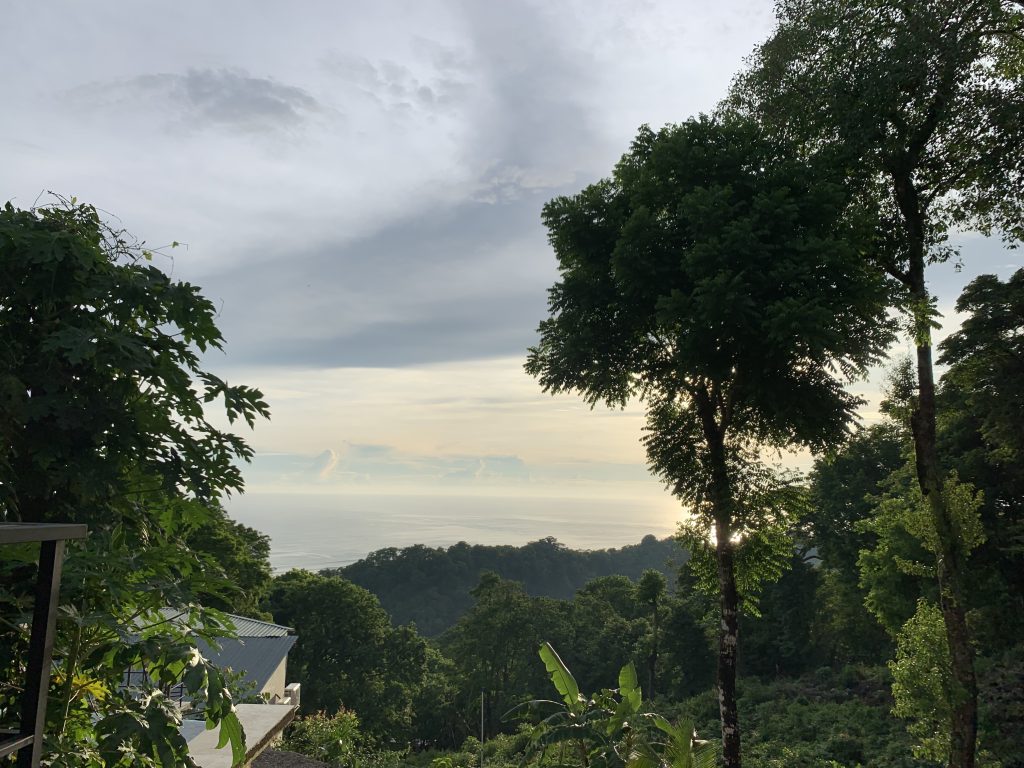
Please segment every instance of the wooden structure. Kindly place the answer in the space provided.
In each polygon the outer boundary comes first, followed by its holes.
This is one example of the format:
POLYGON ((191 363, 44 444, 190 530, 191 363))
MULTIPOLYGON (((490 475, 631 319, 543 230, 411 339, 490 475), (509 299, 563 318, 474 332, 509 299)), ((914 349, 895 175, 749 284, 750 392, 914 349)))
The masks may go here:
POLYGON ((59 586, 64 553, 65 541, 84 538, 87 532, 86 525, 67 524, 0 523, 0 545, 40 542, 40 552, 28 656, 27 674, 21 708, 20 728, 13 732, 0 731, 0 759, 17 752, 17 768, 38 768, 41 756, 57 609, 59 601, 59 586))

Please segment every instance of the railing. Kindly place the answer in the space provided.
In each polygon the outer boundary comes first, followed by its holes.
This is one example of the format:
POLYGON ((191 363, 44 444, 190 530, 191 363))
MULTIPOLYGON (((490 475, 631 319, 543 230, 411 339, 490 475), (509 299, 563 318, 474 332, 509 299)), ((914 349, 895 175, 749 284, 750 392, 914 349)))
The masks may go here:
POLYGON ((38 768, 40 762, 57 611, 65 541, 84 538, 87 532, 86 525, 64 524, 0 523, 0 545, 40 542, 40 553, 27 665, 26 682, 22 701, 20 726, 17 731, 0 731, 0 759, 17 752, 17 768, 38 768))

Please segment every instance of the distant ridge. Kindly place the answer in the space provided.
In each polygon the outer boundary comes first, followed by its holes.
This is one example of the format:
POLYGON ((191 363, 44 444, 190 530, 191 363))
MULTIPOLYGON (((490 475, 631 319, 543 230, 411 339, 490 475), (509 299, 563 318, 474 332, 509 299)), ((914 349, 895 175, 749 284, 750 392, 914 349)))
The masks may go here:
POLYGON ((476 586, 483 571, 492 571, 504 578, 523 582, 529 595, 569 599, 589 581, 600 576, 622 575, 635 581, 646 568, 664 572, 671 589, 675 582, 675 572, 689 557, 674 539, 647 535, 639 543, 619 548, 587 551, 570 549, 550 536, 519 547, 472 545, 462 542, 446 548, 421 545, 377 550, 361 560, 340 568, 325 569, 320 573, 340 576, 373 592, 396 624, 414 623, 425 636, 437 636, 453 625, 474 601, 468 592, 476 586))

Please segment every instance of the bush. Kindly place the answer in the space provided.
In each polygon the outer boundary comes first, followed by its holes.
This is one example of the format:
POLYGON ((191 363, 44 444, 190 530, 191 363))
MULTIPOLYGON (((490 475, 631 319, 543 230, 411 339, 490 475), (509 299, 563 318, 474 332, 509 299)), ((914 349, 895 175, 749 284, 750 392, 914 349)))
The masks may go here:
POLYGON ((405 753, 380 749, 373 739, 360 731, 358 717, 354 711, 342 709, 332 717, 323 712, 306 716, 296 721, 291 727, 282 745, 283 749, 296 752, 341 768, 395 768, 402 763, 405 753))

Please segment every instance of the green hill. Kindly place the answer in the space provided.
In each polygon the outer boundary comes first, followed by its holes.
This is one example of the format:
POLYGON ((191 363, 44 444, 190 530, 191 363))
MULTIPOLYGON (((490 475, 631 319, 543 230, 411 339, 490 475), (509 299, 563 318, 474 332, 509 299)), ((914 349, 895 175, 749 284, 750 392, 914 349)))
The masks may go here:
POLYGON ((600 576, 623 575, 635 580, 647 568, 659 570, 666 574, 669 585, 674 584, 676 569, 687 560, 687 553, 671 538, 660 540, 649 534, 640 543, 615 549, 584 551, 571 549, 550 537, 521 546, 483 546, 461 542, 447 548, 433 548, 422 545, 381 549, 348 566, 322 571, 326 574, 336 574, 373 592, 396 624, 414 623, 425 636, 436 636, 452 626, 473 603, 469 591, 476 586, 483 571, 492 571, 504 578, 522 582, 530 595, 569 599, 589 581, 600 576))

